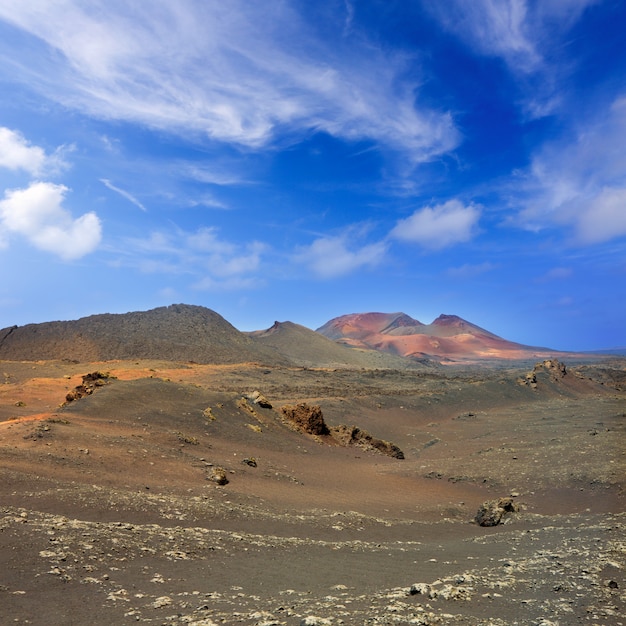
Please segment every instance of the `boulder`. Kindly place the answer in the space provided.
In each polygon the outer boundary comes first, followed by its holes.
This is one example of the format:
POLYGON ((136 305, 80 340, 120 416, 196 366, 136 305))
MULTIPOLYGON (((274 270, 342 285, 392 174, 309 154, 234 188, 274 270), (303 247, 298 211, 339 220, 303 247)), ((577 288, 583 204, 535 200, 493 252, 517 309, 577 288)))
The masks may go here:
POLYGON ((510 512, 515 512, 519 510, 512 497, 506 497, 484 502, 479 508, 475 517, 475 521, 481 526, 495 526, 500 524, 504 516, 510 512))

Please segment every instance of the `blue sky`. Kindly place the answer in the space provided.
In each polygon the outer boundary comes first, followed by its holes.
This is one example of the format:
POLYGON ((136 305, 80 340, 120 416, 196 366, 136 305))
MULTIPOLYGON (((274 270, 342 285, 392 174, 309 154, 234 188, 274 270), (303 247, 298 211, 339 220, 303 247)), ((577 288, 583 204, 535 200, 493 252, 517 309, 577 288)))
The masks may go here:
POLYGON ((626 3, 616 0, 329 0, 223 1, 203 0, 0 0, 0 327, 111 312, 119 313, 181 302, 208 306, 242 330, 267 328, 276 320, 289 320, 314 328, 343 313, 400 310, 428 324, 440 313, 455 314, 514 341, 566 350, 626 347, 626 3))

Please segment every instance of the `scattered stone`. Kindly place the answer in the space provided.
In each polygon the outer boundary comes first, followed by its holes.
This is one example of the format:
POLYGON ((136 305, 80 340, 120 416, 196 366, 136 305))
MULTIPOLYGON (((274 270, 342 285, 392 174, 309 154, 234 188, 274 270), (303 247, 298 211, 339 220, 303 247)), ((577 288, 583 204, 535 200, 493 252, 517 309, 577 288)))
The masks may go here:
POLYGON ((332 622, 330 619, 313 616, 307 616, 300 621, 300 626, 331 626, 332 622))
POLYGON ((218 485, 226 485, 229 481, 227 477, 226 472, 223 468, 219 467, 214 467, 208 477, 208 480, 214 482, 218 485))
POLYGON ((475 517, 475 521, 481 526, 495 526, 500 524, 506 513, 512 512, 516 512, 520 509, 514 502, 513 497, 506 497, 484 502, 479 508, 475 517))
POLYGON ((255 458, 253 457, 249 457, 251 458, 244 458, 242 461, 242 463, 247 465, 251 467, 257 467, 257 462, 255 458))
POLYGON ((158 598, 153 602, 151 606, 156 609, 171 605, 172 603, 172 599, 168 596, 163 596, 158 598))

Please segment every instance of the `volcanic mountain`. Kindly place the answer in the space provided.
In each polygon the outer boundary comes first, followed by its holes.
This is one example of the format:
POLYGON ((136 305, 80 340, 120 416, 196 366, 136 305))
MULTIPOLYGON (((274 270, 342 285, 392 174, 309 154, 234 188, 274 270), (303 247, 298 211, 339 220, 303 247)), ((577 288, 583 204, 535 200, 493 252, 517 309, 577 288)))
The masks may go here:
POLYGON ((267 365, 287 365, 290 361, 270 347, 262 345, 238 330, 217 313, 201 306, 178 304, 142 312, 94 315, 73 321, 59 321, 10 327, 0 330, 0 360, 58 360, 63 359, 90 362, 123 359, 150 359, 218 364, 257 362, 267 365))
POLYGON ((271 347, 298 366, 305 367, 347 367, 393 369, 404 369, 417 365, 414 361, 367 347, 352 349, 303 326, 288 321, 286 322, 276 322, 269 329, 247 333, 262 345, 271 347))
POLYGON ((340 343, 351 347, 363 349, 373 349, 401 356, 414 358, 435 357, 442 360, 505 359, 522 359, 546 356, 554 352, 547 349, 527 346, 506 340, 455 315, 441 315, 430 324, 424 324, 403 313, 365 313, 345 315, 332 319, 317 330, 321 334, 340 343))

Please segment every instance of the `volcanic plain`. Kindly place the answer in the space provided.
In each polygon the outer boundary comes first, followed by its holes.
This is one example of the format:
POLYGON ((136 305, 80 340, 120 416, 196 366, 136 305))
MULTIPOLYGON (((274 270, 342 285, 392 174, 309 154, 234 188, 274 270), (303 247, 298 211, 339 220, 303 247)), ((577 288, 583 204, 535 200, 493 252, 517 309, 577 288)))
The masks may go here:
MULTIPOLYGON (((230 329, 200 310, 181 308, 158 313, 158 332, 145 326, 124 317, 137 341, 133 357, 126 331, 100 325, 97 341, 81 326, 80 356, 67 350, 78 342, 71 327, 63 326, 63 337, 40 326, 25 330, 23 344, 12 343, 0 362, 0 622, 43 625, 128 624, 256 625, 417 624, 565 625, 626 623, 624 478, 625 472, 626 360, 565 355, 521 361, 501 360, 446 365, 342 346, 295 325, 277 326, 273 333, 229 338, 230 329), (182 315, 190 338, 202 336, 214 362, 195 346, 194 359, 184 359, 186 342, 167 325, 180 323, 182 315), (498 510, 490 526, 477 523, 478 511, 498 510), (100 353, 109 334, 123 354, 100 353), (58 358, 37 354, 37 346, 51 346, 58 358), (155 348, 150 335, 176 338, 155 348), (193 318, 202 329, 189 330, 193 318)), ((5 329, 4 338, 21 333, 5 329)))

